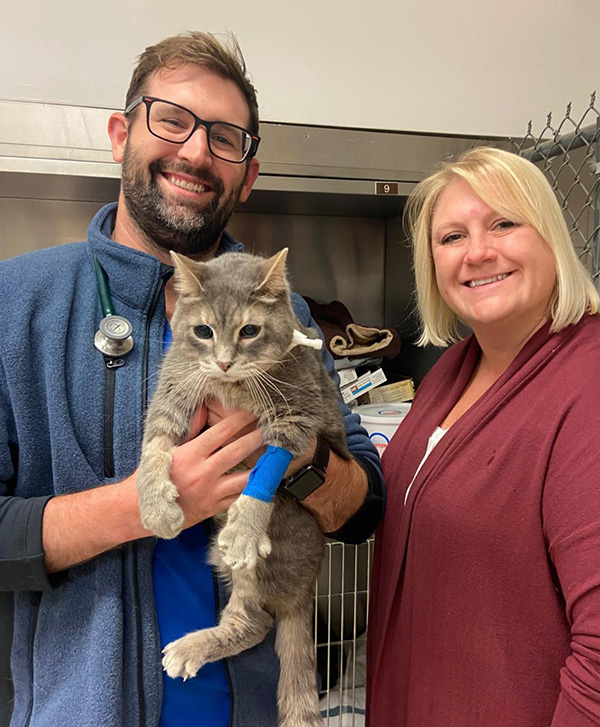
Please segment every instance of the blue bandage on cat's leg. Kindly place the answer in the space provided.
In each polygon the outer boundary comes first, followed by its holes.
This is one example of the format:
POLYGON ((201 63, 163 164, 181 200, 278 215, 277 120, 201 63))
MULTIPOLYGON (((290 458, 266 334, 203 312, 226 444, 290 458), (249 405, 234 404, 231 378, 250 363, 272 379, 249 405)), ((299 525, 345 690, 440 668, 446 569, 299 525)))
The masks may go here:
POLYGON ((268 446, 266 451, 260 458, 252 470, 243 494, 268 503, 272 502, 278 487, 282 480, 289 464, 294 456, 286 449, 274 446, 268 446))

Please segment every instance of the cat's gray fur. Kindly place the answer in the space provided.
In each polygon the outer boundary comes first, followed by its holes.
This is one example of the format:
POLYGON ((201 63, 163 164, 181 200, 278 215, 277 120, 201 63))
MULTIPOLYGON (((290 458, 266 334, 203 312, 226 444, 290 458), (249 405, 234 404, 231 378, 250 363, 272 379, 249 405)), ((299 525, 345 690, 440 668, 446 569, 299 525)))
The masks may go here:
MULTIPOLYGON (((319 352, 303 346, 291 347, 294 328, 314 338, 315 332, 302 327, 292 310, 286 273, 286 249, 269 260, 242 253, 227 253, 208 263, 198 263, 174 254, 179 299, 172 320, 173 342, 163 364, 156 391, 148 411, 138 483, 143 525, 165 539, 175 537, 183 526, 183 514, 177 502, 177 491, 169 477, 173 448, 186 438, 192 413, 207 396, 219 400, 227 407, 246 410, 256 415, 266 443, 285 448, 295 456, 305 453, 317 433, 324 437, 338 455, 349 459, 337 390, 326 371, 319 352), (198 324, 210 325, 215 334, 211 339, 199 339, 193 330, 198 324), (239 329, 248 324, 260 326, 260 334, 254 338, 240 338, 239 329), (216 362, 231 363, 226 374, 216 362)), ((324 538, 313 517, 289 495, 278 493, 273 504, 242 495, 219 520, 222 527, 210 550, 210 561, 231 585, 231 598, 216 627, 188 634, 166 646, 163 664, 170 677, 193 677, 203 664, 237 654, 261 641, 276 620, 276 648, 280 661, 278 703, 280 727, 320 727, 312 627, 313 586, 322 560, 324 538)))

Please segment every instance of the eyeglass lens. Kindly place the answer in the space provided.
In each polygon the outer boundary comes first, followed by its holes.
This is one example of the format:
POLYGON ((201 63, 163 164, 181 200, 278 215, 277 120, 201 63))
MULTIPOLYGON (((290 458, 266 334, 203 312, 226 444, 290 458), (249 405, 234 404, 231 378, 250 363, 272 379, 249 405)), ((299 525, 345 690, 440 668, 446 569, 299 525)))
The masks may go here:
MULTIPOLYGON (((150 131, 154 134, 166 140, 182 143, 191 135, 195 125, 195 117, 187 110, 166 102, 158 101, 153 101, 151 105, 148 120, 150 131)), ((225 122, 218 122, 210 125, 210 130, 207 134, 209 149, 215 156, 232 161, 240 161, 245 158, 251 143, 251 137, 249 133, 225 122)))

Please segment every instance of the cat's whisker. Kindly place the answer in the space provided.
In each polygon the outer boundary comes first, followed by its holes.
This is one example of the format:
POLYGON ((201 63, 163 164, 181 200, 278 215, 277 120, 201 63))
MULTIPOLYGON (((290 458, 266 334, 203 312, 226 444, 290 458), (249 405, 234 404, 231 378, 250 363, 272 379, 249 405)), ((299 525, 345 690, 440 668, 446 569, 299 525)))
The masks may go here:
POLYGON ((258 408, 262 409, 268 420, 270 412, 269 409, 269 405, 260 389, 257 385, 257 381, 250 379, 247 382, 247 387, 250 394, 255 403, 257 404, 258 408))
POLYGON ((273 403, 265 393, 259 382, 256 380, 248 380, 248 392, 257 406, 262 412, 262 425, 268 424, 273 430, 277 431, 278 425, 275 414, 276 414, 273 403))
MULTIPOLYGON (((279 395, 285 404, 288 411, 289 416, 292 417, 292 413, 289 402, 288 398, 284 395, 280 388, 274 383, 266 373, 259 369, 258 368, 256 375, 256 382, 260 381, 266 393, 266 386, 268 386, 279 395)), ((271 398, 270 394, 269 396, 270 400, 271 398)))
POLYGON ((184 378, 179 379, 177 383, 175 388, 179 389, 182 384, 187 384, 189 380, 193 380, 197 377, 201 377, 204 378, 203 372, 201 371, 199 366, 196 365, 187 369, 183 369, 175 373, 181 374, 184 378))
POLYGON ((287 387, 295 388, 300 390, 304 388, 300 386, 287 381, 282 380, 277 378, 267 371, 261 370, 263 376, 267 377, 271 380, 287 387))
POLYGON ((189 402, 197 401, 200 393, 206 382, 207 377, 196 369, 191 371, 184 377, 178 381, 176 386, 174 386, 171 396, 174 401, 179 401, 182 393, 189 402))
POLYGON ((277 410, 272 398, 262 382, 257 378, 253 379, 249 379, 250 386, 261 403, 268 420, 271 425, 274 425, 274 428, 278 428, 279 424, 276 415, 277 410))
POLYGON ((271 422, 275 419, 276 409, 275 405, 271 397, 259 379, 255 378, 256 379, 249 379, 254 390, 259 397, 271 422))
POLYGON ((260 364, 264 363, 269 364, 276 365, 280 364, 281 365, 293 359, 289 352, 285 356, 274 359, 256 359, 251 362, 255 364, 260 364))
POLYGON ((266 383, 271 386, 271 388, 281 395, 281 396, 287 403, 287 399, 280 388, 275 383, 279 383, 285 386, 289 386, 295 388, 301 389, 303 387, 286 382, 280 380, 274 377, 270 374, 258 368, 256 371, 257 378, 258 377, 266 383))
POLYGON ((250 311, 255 306, 261 302, 260 299, 255 300, 254 302, 249 305, 248 304, 249 296, 247 296, 245 302, 244 307, 246 311, 250 311))
MULTIPOLYGON (((198 365, 194 362, 183 362, 185 363, 180 363, 170 366, 170 369, 175 372, 184 371, 189 371, 191 367, 198 365)), ((160 369, 155 372, 149 375, 144 378, 144 382, 147 383, 152 379, 160 375, 160 369)), ((194 371, 195 374, 195 368, 194 371)))
POLYGON ((207 377, 203 376, 199 377, 193 390, 193 404, 195 409, 199 404, 205 397, 204 395, 206 392, 206 385, 207 377))
POLYGON ((183 361, 179 362, 170 363, 169 368, 174 371, 176 371, 180 369, 184 369, 192 367, 198 365, 198 361, 183 361))

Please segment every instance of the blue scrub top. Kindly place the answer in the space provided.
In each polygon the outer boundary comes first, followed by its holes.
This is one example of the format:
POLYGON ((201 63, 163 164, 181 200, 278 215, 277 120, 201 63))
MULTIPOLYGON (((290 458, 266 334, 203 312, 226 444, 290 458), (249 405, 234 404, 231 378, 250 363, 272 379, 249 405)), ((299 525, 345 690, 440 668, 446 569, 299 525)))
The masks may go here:
MULTIPOLYGON (((204 522, 185 530, 174 540, 157 540, 153 561, 153 581, 161 648, 192 631, 216 626, 217 617, 217 600, 212 569, 207 563, 208 533, 204 522)), ((184 681, 180 678, 172 679, 163 672, 163 701, 159 727, 227 727, 230 723, 231 697, 227 675, 223 661, 203 665, 195 678, 184 681)), ((164 347, 165 353, 171 344, 172 335, 169 323, 165 322, 164 347)))

